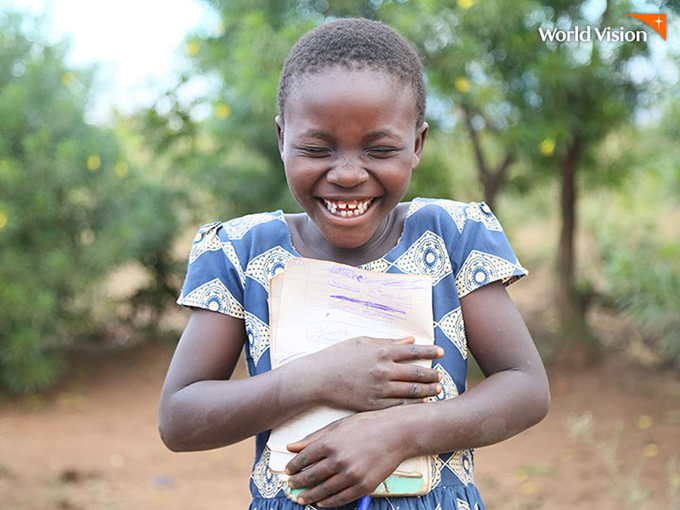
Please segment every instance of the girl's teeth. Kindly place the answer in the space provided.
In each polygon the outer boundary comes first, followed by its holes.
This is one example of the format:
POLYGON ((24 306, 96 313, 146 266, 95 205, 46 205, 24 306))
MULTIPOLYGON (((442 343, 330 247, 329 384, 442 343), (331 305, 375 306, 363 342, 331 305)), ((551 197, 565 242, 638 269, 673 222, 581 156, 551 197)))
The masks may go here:
POLYGON ((338 214, 343 217, 357 216, 365 213, 372 201, 372 199, 360 202, 346 202, 342 201, 332 202, 324 199, 324 203, 329 211, 334 214, 338 214))

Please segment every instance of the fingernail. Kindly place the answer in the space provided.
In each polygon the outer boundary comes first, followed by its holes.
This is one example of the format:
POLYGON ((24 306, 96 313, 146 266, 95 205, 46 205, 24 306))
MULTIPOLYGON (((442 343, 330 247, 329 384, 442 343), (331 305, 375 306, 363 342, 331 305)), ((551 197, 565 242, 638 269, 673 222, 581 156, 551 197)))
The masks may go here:
POLYGON ((441 393, 443 389, 441 385, 438 384, 436 387, 437 394, 441 393))
POLYGON ((301 505, 305 505, 306 503, 305 499, 302 497, 298 497, 297 499, 297 503, 301 505))
POLYGON ((444 355, 444 351, 443 348, 439 347, 437 347, 437 352, 438 356, 442 356, 444 355))

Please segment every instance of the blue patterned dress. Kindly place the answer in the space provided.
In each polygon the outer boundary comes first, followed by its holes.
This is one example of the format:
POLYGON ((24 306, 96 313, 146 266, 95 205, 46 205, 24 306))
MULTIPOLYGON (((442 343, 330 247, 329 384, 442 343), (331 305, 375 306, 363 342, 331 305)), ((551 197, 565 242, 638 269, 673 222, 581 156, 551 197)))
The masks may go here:
MULTIPOLYGON (((377 272, 428 274, 433 277, 433 308, 435 344, 444 348, 445 356, 432 363, 442 375, 442 392, 431 400, 454 398, 466 390, 468 351, 459 298, 488 283, 500 280, 507 285, 527 274, 512 250, 501 226, 486 204, 417 198, 410 203, 400 240, 385 256, 360 267, 377 272)), ((249 375, 270 371, 268 303, 269 280, 283 268, 285 260, 301 256, 292 245, 289 229, 282 211, 249 215, 223 223, 210 223, 199 230, 190 253, 188 271, 178 303, 185 306, 202 308, 244 319, 247 335, 245 354, 249 375)), ((432 459, 432 492, 420 497, 373 498, 369 510, 482 510, 484 506, 473 480, 473 451, 465 450, 441 454, 432 459)), ((310 510, 315 506, 303 507, 287 499, 278 478, 268 470, 269 451, 266 446, 269 431, 257 435, 255 459, 250 480, 252 499, 250 510, 310 510)), ((341 507, 347 510, 357 508, 355 503, 341 507)))

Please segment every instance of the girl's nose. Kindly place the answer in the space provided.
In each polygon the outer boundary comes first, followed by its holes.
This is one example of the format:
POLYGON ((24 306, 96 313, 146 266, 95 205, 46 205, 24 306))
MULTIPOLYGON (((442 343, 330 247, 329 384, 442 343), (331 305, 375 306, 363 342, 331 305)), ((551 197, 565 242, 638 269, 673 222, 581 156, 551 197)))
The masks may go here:
POLYGON ((327 180, 332 183, 347 188, 354 187, 366 181, 369 177, 368 173, 357 160, 342 159, 344 160, 340 161, 329 170, 327 174, 327 180))

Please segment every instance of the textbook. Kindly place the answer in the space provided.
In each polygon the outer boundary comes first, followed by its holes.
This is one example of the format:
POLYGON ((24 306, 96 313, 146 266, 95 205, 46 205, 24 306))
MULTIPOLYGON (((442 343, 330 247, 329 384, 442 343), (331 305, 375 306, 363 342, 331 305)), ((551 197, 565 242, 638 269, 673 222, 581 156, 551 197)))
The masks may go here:
MULTIPOLYGON (((271 336, 270 355, 272 370, 292 360, 354 337, 397 338, 413 336, 416 344, 434 344, 431 276, 379 273, 332 262, 296 257, 285 262, 284 271, 271 278, 269 299, 271 336)), ((292 491, 286 484, 285 466, 295 455, 286 449, 287 444, 297 441, 337 420, 353 414, 353 411, 322 406, 316 406, 305 411, 272 430, 267 446, 270 450, 269 468, 284 482, 287 495, 293 498, 300 490, 292 491)), ((374 496, 395 496, 422 495, 430 491, 432 457, 423 456, 406 460, 375 491, 374 496)), ((428 368, 432 362, 424 360, 417 363, 428 368)))

